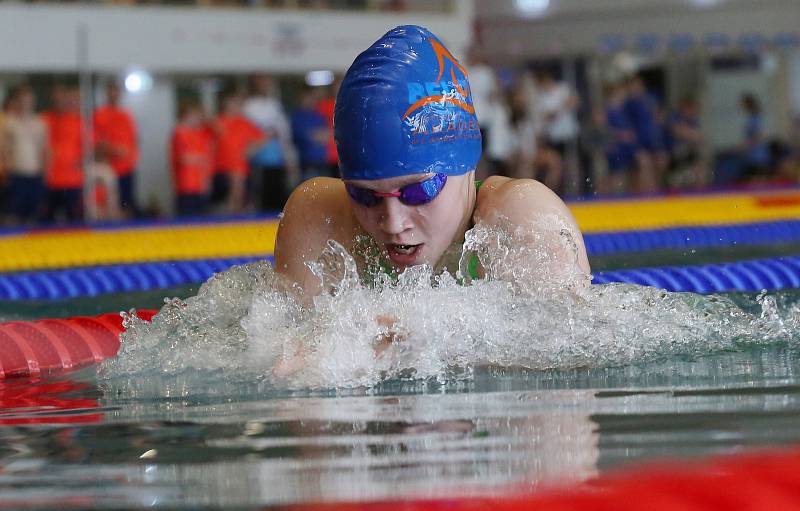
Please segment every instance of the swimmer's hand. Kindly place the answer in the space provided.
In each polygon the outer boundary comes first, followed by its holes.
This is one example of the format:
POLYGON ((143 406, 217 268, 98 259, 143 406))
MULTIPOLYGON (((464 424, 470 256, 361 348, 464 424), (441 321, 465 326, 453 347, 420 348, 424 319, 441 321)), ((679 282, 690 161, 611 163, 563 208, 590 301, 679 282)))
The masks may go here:
POLYGON ((307 364, 307 360, 303 351, 298 351, 291 355, 285 356, 278 361, 272 371, 273 376, 280 379, 287 378, 302 370, 307 364))
POLYGON ((381 332, 372 343, 375 350, 376 357, 381 355, 395 343, 400 342, 406 339, 408 332, 405 328, 400 325, 397 317, 386 315, 381 315, 376 318, 377 323, 381 328, 381 332))
MULTIPOLYGON (((402 341, 406 339, 408 335, 408 330, 401 326, 397 317, 386 315, 380 315, 375 318, 377 323, 380 328, 380 332, 375 338, 372 343, 376 358, 380 356, 394 344, 402 341)), ((280 379, 287 378, 292 376, 306 367, 308 363, 307 356, 307 352, 303 350, 299 350, 291 354, 286 354, 277 362, 272 371, 273 376, 280 379)))

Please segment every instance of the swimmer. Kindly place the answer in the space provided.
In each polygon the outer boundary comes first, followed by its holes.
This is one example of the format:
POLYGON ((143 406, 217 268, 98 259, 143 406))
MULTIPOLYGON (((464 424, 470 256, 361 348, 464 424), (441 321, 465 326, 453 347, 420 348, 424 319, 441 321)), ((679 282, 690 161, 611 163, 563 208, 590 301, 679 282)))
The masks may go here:
MULTIPOLYGON (((290 195, 279 226, 275 250, 275 271, 292 283, 298 284, 305 304, 321 292, 321 284, 306 264, 318 260, 330 239, 336 241, 353 255, 361 269, 366 263, 366 255, 359 252, 359 240, 367 236, 380 248, 383 264, 398 272, 415 265, 427 264, 436 270, 456 274, 466 231, 478 224, 501 227, 536 226, 532 219, 555 215, 571 232, 577 248, 577 266, 588 275, 590 269, 583 240, 572 214, 555 193, 535 180, 492 176, 482 183, 475 181, 475 169, 481 154, 481 135, 472 102, 467 71, 434 35, 420 26, 400 26, 387 33, 356 58, 344 77, 336 100, 334 123, 341 179, 320 177, 304 182, 290 195)), ((563 259, 563 265, 575 265, 575 253, 563 259)))

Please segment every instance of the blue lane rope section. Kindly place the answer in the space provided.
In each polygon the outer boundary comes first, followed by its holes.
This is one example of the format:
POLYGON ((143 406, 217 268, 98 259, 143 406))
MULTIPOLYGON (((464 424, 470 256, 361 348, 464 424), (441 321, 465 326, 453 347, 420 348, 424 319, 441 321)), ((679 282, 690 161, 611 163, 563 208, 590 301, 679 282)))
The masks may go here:
MULTIPOLYGON (((112 293, 145 291, 201 283, 217 273, 236 265, 258 260, 273 260, 266 257, 231 258, 102 266, 85 268, 0 274, 0 300, 56 300, 95 296, 112 293)), ((671 291, 687 291, 705 294, 732 291, 757 292, 763 289, 774 290, 800 287, 800 256, 783 257, 693 266, 673 266, 618 270, 595 273, 593 283, 600 284, 617 282, 652 286, 671 291)))
POLYGON ((0 274, 0 300, 56 300, 96 296, 113 293, 144 291, 174 287, 204 282, 214 274, 225 270, 233 266, 259 260, 273 261, 271 255, 261 257, 247 257, 126 264, 29 272, 21 272, 0 274))
POLYGON ((787 221, 762 222, 736 225, 716 226, 681 227, 665 229, 595 233, 583 233, 588 254, 594 256, 628 252, 638 252, 654 250, 673 250, 720 247, 727 247, 739 245, 773 245, 777 243, 787 243, 800 242, 800 221, 791 220, 787 221))
POLYGON ((704 294, 733 291, 757 292, 763 289, 774 290, 793 288, 800 288, 800 256, 782 257, 752 260, 729 263, 691 266, 673 266, 610 271, 595 273, 593 282, 599 284, 616 282, 637 284, 657 287, 670 291, 687 291, 704 294))

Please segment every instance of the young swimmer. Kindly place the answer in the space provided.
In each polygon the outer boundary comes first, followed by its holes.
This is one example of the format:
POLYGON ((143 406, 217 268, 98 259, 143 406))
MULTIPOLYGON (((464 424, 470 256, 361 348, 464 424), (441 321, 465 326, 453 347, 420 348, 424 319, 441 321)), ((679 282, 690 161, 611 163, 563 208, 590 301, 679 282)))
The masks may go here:
MULTIPOLYGON (((439 271, 446 269, 455 275, 466 231, 477 224, 510 227, 529 225, 536 230, 536 219, 544 215, 556 215, 571 230, 578 250, 578 266, 588 274, 590 270, 584 244, 574 219, 564 203, 553 192, 535 180, 494 176, 479 184, 473 177, 481 152, 481 137, 465 70, 433 33, 419 26, 400 26, 387 33, 356 58, 343 80, 336 100, 334 126, 342 179, 318 177, 305 182, 293 192, 286 205, 278 231, 275 250, 275 271, 301 287, 305 303, 321 292, 321 284, 306 264, 318 260, 330 239, 339 243, 354 257, 361 268, 366 264, 366 254, 359 253, 360 241, 366 234, 380 247, 385 264, 398 271, 424 263, 439 271)), ((575 265, 574 258, 564 256, 563 265, 575 265)))

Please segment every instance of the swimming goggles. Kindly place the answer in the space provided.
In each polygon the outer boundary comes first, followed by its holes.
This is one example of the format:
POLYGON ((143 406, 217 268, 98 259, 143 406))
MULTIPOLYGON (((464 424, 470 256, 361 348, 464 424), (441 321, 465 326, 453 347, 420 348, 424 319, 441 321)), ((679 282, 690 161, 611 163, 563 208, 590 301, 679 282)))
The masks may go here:
POLYGON ((443 188, 447 180, 447 175, 442 173, 436 173, 431 177, 423 181, 410 184, 402 187, 397 192, 379 192, 369 189, 363 188, 348 184, 345 185, 349 195, 354 202, 367 207, 371 207, 375 206, 381 202, 383 198, 390 197, 397 197, 401 203, 410 206, 417 206, 427 204, 437 197, 443 188))

